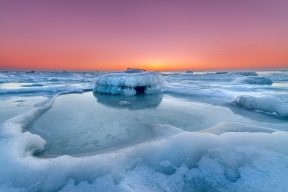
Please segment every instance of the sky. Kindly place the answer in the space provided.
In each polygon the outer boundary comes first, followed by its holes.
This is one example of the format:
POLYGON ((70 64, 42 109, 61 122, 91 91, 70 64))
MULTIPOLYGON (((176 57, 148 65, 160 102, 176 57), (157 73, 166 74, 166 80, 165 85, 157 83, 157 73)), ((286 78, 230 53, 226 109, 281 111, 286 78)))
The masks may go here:
POLYGON ((0 70, 123 70, 128 67, 143 68, 149 70, 217 70, 240 69, 265 69, 288 68, 288 0, 104 0, 0 0, 0 70))

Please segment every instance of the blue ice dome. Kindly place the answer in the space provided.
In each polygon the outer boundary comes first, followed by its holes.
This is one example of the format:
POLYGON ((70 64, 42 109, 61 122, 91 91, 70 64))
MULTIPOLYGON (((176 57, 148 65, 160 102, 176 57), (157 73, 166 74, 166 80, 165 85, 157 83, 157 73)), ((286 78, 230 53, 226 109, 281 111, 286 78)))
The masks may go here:
POLYGON ((157 93, 161 91, 164 80, 163 75, 159 72, 147 72, 142 69, 132 68, 128 68, 126 71, 118 73, 112 73, 106 74, 102 76, 96 80, 93 92, 104 94, 119 95, 125 95, 130 96, 140 94, 153 94, 157 93))

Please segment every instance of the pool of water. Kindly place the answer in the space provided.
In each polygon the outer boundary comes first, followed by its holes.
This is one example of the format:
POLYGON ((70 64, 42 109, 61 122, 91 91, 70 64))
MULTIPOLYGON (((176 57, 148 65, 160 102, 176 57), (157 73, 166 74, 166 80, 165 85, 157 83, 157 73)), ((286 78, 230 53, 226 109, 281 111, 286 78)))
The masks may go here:
POLYGON ((46 140, 46 146, 44 151, 35 155, 45 157, 52 157, 66 154, 69 155, 80 156, 104 152, 130 146, 150 140, 158 136, 154 129, 154 126, 165 125, 192 132, 207 129, 223 121, 250 124, 273 128, 284 128, 286 124, 281 124, 281 120, 276 117, 265 114, 254 114, 255 112, 246 111, 241 108, 228 103, 227 106, 220 106, 194 102, 192 98, 182 98, 166 94, 153 95, 125 96, 117 96, 94 94, 91 91, 83 94, 70 94, 59 96, 55 101, 51 109, 39 117, 27 127, 27 131, 37 134, 46 140), (249 113, 253 113, 254 118, 250 118, 249 113))

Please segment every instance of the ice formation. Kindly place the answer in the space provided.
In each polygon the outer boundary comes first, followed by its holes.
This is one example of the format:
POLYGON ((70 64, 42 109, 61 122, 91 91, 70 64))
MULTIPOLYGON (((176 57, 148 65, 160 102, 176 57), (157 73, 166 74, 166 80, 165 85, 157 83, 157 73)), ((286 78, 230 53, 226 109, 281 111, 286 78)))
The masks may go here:
POLYGON ((258 74, 256 72, 252 71, 238 71, 236 72, 230 72, 230 74, 242 75, 243 76, 257 76, 258 74))
POLYGON ((266 77, 255 76, 251 77, 247 76, 249 77, 240 77, 234 80, 234 83, 239 83, 252 84, 267 85, 272 85, 273 83, 274 82, 270 79, 266 77))
MULTIPOLYGON (((288 191, 288 135, 287 130, 288 118, 280 118, 287 116, 288 102, 288 71, 271 72, 267 71, 257 73, 273 80, 275 86, 254 86, 233 81, 242 74, 229 73, 213 74, 195 72, 194 74, 179 73, 174 75, 170 73, 165 76, 164 90, 159 94, 130 97, 123 95, 113 96, 95 93, 95 98, 91 93, 77 94, 67 94, 73 92, 84 92, 93 89, 95 78, 103 74, 96 73, 38 72, 29 73, 23 72, 8 72, 0 71, 0 78, 0 120, 0 191, 58 191, 62 192, 93 191, 216 191, 288 191), (60 152, 57 156, 38 156, 40 150, 48 151, 50 142, 55 142, 55 150, 60 152), (40 129, 44 127, 49 137, 32 130, 30 125, 40 129), (245 110, 238 105, 254 110, 270 112, 268 114, 245 110), (100 147, 91 153, 94 143, 100 147), (67 150, 74 151, 75 156, 68 154, 67 150), (235 105, 230 102, 236 95, 241 95, 234 99, 235 105), (255 97, 255 95, 269 95, 274 97, 261 96, 255 97), (59 145, 58 140, 68 145, 59 145), (269 115, 272 111, 280 115, 269 115), (58 93, 66 94, 57 98, 58 93)), ((138 71, 141 75, 147 72, 138 71)), ((137 73, 123 73, 132 75, 137 73)))
POLYGON ((288 144, 288 136, 287 132, 276 131, 272 133, 262 132, 256 133, 234 132, 219 134, 187 132, 165 126, 157 125, 159 130, 165 129, 166 136, 140 144, 106 153, 100 153, 96 155, 83 157, 73 157, 66 155, 55 158, 41 159, 31 155, 37 150, 42 150, 45 144, 44 140, 37 135, 22 131, 21 127, 49 108, 52 102, 44 106, 36 108, 23 115, 14 118, 3 123, 0 130, 1 135, 0 162, 0 191, 7 191, 116 191, 124 192, 129 191, 249 191, 285 191, 288 186, 287 180, 288 144))
POLYGON ((163 83, 164 79, 161 73, 157 72, 146 72, 140 69, 129 69, 124 72, 120 73, 112 73, 104 75, 98 79, 95 83, 95 87, 94 87, 93 91, 97 93, 116 95, 127 95, 148 94, 153 94, 159 92, 162 88, 163 83))
POLYGON ((252 110, 259 110, 265 112, 273 113, 274 112, 278 114, 280 116, 286 118, 288 118, 288 104, 284 102, 283 101, 270 96, 261 96, 257 97, 246 95, 239 95, 241 96, 236 96, 233 100, 233 102, 247 109, 252 110))
POLYGON ((186 73, 193 73, 195 72, 191 70, 187 70, 186 73))

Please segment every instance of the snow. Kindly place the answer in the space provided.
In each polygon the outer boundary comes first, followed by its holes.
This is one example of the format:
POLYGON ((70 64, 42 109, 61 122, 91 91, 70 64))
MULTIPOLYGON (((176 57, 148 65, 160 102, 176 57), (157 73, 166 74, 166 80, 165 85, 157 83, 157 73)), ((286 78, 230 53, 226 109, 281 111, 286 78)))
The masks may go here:
POLYGON ((124 95, 129 96, 138 94, 137 93, 137 87, 142 87, 143 89, 142 91, 146 94, 153 94, 158 92, 161 91, 164 80, 163 76, 158 72, 150 72, 140 71, 142 72, 132 70, 127 73, 112 73, 104 75, 98 79, 95 83, 95 87, 94 87, 93 91, 98 93, 116 95, 124 95))
POLYGON ((235 103, 238 105, 250 110, 257 110, 265 112, 273 113, 274 112, 281 117, 288 118, 288 103, 283 102, 283 101, 273 97, 269 96, 260 96, 256 97, 247 95, 241 95, 234 98, 233 101, 235 103))

